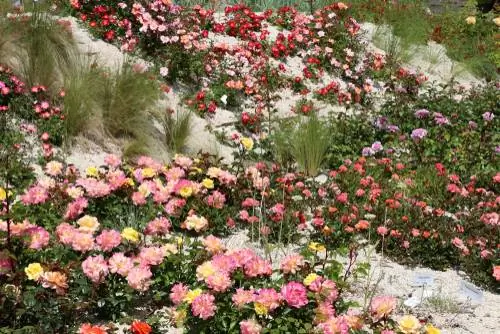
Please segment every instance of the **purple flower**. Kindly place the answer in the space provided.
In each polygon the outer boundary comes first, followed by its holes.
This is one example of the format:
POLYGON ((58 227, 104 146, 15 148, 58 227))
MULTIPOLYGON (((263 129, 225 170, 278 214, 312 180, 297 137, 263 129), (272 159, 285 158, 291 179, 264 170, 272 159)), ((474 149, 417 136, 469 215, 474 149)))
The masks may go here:
POLYGON ((496 146, 495 149, 495 153, 498 155, 500 155, 500 146, 496 146))
POLYGON ((375 153, 379 152, 383 150, 383 147, 380 141, 377 141, 372 144, 371 148, 375 153))
POLYGON ((443 115, 440 113, 435 113, 433 114, 436 124, 441 125, 445 125, 450 124, 449 120, 443 115))
POLYGON ((423 119, 428 117, 430 113, 429 110, 425 109, 420 109, 415 112, 415 116, 420 119, 423 119))
POLYGON ((411 138, 415 141, 417 141, 421 140, 425 137, 427 136, 427 130, 422 128, 417 128, 419 129, 414 129, 411 134, 411 138))
POLYGON ((386 131, 390 133, 392 133, 399 132, 400 130, 398 126, 394 125, 389 125, 386 127, 386 131))
POLYGON ((387 117, 381 116, 379 118, 378 116, 374 122, 374 126, 379 129, 381 130, 386 128, 388 121, 387 117))
POLYGON ((366 157, 369 156, 373 156, 375 154, 374 150, 370 147, 364 147, 362 150, 362 155, 366 157))
POLYGON ((491 112, 484 112, 482 116, 484 120, 488 122, 488 121, 492 121, 494 118, 495 117, 493 113, 491 112))
POLYGON ((469 128, 473 130, 477 128, 477 126, 478 126, 476 122, 472 121, 469 121, 468 124, 469 128))

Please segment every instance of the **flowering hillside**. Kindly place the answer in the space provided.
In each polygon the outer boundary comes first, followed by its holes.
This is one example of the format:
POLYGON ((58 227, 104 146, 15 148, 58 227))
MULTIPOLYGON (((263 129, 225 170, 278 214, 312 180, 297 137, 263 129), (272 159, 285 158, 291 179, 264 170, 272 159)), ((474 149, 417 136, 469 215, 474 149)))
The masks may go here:
MULTIPOLYGON (((72 19, 54 16, 36 4, 29 16, 20 11, 8 14, 1 8, 0 67, 0 277, 0 333, 174 333, 343 333, 439 333, 449 323, 436 323, 428 310, 414 309, 398 297, 379 293, 369 258, 360 256, 371 248, 384 258, 411 267, 460 271, 478 295, 481 288, 496 298, 500 289, 500 178, 499 83, 429 80, 431 75, 374 46, 351 4, 336 2, 307 13, 289 6, 257 12, 245 4, 229 5, 221 12, 198 5, 183 7, 167 0, 148 1, 73 0, 66 4, 54 3, 59 15, 69 12, 101 45, 123 58, 115 64, 85 49, 72 19), (77 166, 69 162, 76 145, 85 139, 108 150, 101 164, 77 166), (214 138, 225 151, 223 156, 190 147, 193 136, 203 142, 214 138), (232 237, 242 234, 250 241, 232 245, 232 237)), ((478 15, 478 22, 487 32, 497 28, 496 21, 478 15)), ((485 324, 481 331, 496 330, 485 324)), ((471 26, 470 16, 462 24, 471 26)))

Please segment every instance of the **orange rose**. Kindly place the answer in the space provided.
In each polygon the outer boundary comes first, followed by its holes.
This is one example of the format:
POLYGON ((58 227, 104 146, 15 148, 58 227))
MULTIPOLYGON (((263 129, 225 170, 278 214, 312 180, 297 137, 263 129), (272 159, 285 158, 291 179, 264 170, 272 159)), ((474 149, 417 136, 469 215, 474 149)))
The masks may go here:
POLYGON ((133 334, 150 334, 152 330, 152 329, 147 323, 140 321, 136 320, 132 322, 131 329, 131 330, 133 334))
POLYGON ((97 326, 93 326, 90 324, 84 324, 80 327, 79 332, 79 334, 107 334, 107 332, 103 327, 97 326))

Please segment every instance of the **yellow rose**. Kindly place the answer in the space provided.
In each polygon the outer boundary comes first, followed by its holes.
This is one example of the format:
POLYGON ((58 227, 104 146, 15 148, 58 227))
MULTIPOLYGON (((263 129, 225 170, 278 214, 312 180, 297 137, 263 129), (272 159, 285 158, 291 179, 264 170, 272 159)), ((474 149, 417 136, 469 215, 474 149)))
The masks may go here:
POLYGON ((203 280, 213 275, 217 272, 217 270, 211 262, 207 261, 197 267, 196 271, 196 275, 198 280, 203 280))
POLYGON ((37 280, 43 275, 44 271, 40 263, 30 263, 24 270, 29 280, 37 280))
POLYGON ((493 19, 493 22, 498 26, 500 26, 500 17, 495 17, 497 18, 493 19))
POLYGON ((320 244, 316 242, 311 242, 308 247, 309 247, 310 250, 320 252, 326 251, 326 250, 325 246, 320 244))
POLYGON ((441 334, 441 333, 440 329, 439 329, 435 327, 431 324, 429 324, 425 327, 426 333, 427 334, 441 334))
POLYGON ((214 167, 209 167, 206 174, 210 177, 213 178, 218 178, 218 177, 222 171, 220 168, 214 167))
POLYGON ((255 301, 254 306, 255 312, 259 315, 267 315, 268 313, 268 308, 264 305, 260 303, 256 302, 255 301))
POLYGON ((398 323, 400 331, 405 334, 414 334, 418 333, 419 329, 420 329, 421 325, 418 319, 414 316, 410 315, 406 315, 400 319, 398 323))
POLYGON ((142 171, 142 177, 147 178, 151 178, 155 176, 156 172, 155 173, 154 169, 150 168, 144 168, 142 171))
POLYGON ((7 194, 4 188, 0 187, 0 201, 2 201, 6 200, 7 196, 7 194))
POLYGON ((214 181, 208 178, 206 178, 202 181, 202 185, 207 189, 213 189, 214 187, 214 181))
POLYGON ((474 16, 471 16, 467 17, 465 21, 466 21, 467 24, 471 25, 475 25, 476 23, 476 17, 474 16))
POLYGON ((169 243, 164 245, 163 244, 162 248, 167 257, 168 256, 172 254, 176 254, 178 253, 178 249, 176 245, 171 243, 169 243))
POLYGON ((193 191, 192 187, 186 186, 184 187, 183 187, 179 190, 179 194, 184 198, 187 198, 191 196, 193 192, 193 191))
POLYGON ((140 234, 135 229, 128 227, 122 230, 121 236, 125 239, 132 242, 138 242, 140 237, 140 234))
POLYGON ((99 223, 97 218, 92 216, 86 215, 84 217, 80 218, 77 222, 78 226, 79 224, 79 229, 84 232, 91 233, 95 232, 99 227, 99 223))
POLYGON ((98 168, 94 166, 91 166, 86 169, 86 175, 92 177, 97 177, 99 176, 99 172, 98 168))
POLYGON ((191 167, 191 171, 190 174, 193 175, 199 174, 203 172, 203 170, 201 168, 197 167, 191 167))
POLYGON ((200 232, 208 226, 208 222, 206 218, 195 215, 192 215, 187 217, 184 223, 184 227, 188 230, 195 230, 196 232, 200 232))
POLYGON ((196 289, 188 291, 186 295, 183 300, 183 301, 188 303, 191 304, 195 298, 199 296, 202 292, 203 291, 199 288, 196 289))
POLYGON ((243 137, 240 142, 247 151, 252 150, 254 143, 252 139, 248 137, 243 137))
POLYGON ((314 273, 310 273, 303 281, 304 285, 308 286, 312 284, 312 283, 320 276, 314 273))

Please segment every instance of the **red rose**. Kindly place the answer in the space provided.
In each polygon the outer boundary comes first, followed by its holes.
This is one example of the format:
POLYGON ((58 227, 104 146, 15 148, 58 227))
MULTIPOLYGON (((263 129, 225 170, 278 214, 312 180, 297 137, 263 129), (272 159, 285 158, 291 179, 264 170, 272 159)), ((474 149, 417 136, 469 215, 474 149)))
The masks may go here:
POLYGON ((150 334, 152 330, 152 329, 147 323, 140 321, 136 320, 132 322, 131 329, 131 330, 133 334, 150 334))

